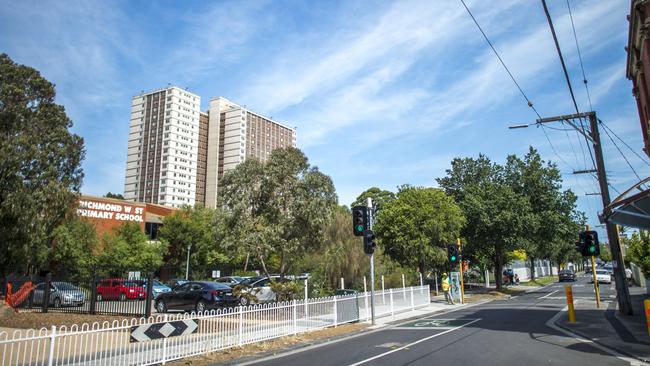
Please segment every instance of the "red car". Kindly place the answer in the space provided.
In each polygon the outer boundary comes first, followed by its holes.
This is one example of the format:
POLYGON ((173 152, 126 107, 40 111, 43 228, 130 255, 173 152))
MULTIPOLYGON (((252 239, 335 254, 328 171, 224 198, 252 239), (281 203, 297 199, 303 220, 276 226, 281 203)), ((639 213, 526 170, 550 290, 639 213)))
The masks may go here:
POLYGON ((113 299, 117 299, 124 302, 127 299, 144 299, 146 296, 146 292, 144 288, 132 280, 116 279, 106 279, 100 281, 97 287, 97 300, 99 301, 113 299))

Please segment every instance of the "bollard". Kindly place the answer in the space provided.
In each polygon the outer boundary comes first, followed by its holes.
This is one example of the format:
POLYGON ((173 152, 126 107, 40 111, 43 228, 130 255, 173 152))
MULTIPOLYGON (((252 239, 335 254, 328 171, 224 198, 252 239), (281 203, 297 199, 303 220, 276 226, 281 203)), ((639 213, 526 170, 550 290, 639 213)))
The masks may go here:
POLYGON ((570 285, 566 285, 565 287, 565 291, 568 308, 568 313, 569 323, 574 323, 576 322, 574 305, 573 303, 572 286, 570 285))
POLYGON ((648 334, 650 335, 650 299, 646 299, 645 301, 644 299, 644 310, 645 310, 648 334))

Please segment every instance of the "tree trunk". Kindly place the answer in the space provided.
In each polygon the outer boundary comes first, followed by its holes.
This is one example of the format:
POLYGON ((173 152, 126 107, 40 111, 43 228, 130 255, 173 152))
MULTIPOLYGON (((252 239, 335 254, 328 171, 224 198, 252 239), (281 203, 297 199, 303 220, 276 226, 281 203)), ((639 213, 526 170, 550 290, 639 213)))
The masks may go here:
POLYGON ((246 272, 248 266, 250 253, 247 253, 245 262, 243 271, 246 272))
POLYGON ((530 258, 530 268, 531 272, 530 276, 530 280, 533 281, 535 280, 535 260, 534 258, 530 258))
POLYGON ((262 268, 266 276, 270 278, 270 275, 265 264, 265 262, 262 256, 260 254, 259 258, 261 262, 262 268))
POLYGON ((497 256, 495 263, 495 267, 494 271, 496 287, 497 291, 502 289, 503 281, 503 273, 502 275, 503 269, 503 262, 501 256, 497 256))

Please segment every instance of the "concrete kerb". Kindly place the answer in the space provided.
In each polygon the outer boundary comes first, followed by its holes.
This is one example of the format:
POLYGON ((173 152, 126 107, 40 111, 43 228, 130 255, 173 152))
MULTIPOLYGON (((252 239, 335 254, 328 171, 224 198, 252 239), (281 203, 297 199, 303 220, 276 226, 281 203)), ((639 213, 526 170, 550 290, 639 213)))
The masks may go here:
POLYGON ((601 343, 597 340, 591 339, 587 336, 575 330, 566 327, 557 321, 568 311, 568 306, 566 306, 547 321, 545 325, 550 328, 577 340, 577 341, 590 344, 594 347, 598 349, 633 365, 646 365, 650 366, 646 361, 638 358, 625 352, 611 348, 601 343))

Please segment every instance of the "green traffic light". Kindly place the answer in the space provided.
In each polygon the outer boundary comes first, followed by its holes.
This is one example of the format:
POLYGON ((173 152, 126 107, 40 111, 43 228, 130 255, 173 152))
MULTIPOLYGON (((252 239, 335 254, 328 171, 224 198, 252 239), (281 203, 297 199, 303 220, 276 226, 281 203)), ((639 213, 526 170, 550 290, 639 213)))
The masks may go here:
POLYGON ((363 225, 357 225, 356 227, 356 231, 360 232, 363 231, 363 225))
POLYGON ((590 245, 589 250, 590 253, 594 253, 595 251, 595 246, 591 246, 590 245))
POLYGON ((456 260, 456 257, 454 256, 452 256, 451 259, 452 262, 456 260))

